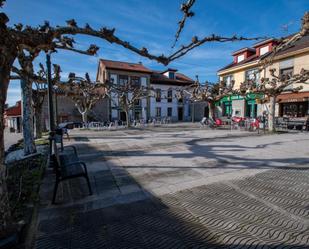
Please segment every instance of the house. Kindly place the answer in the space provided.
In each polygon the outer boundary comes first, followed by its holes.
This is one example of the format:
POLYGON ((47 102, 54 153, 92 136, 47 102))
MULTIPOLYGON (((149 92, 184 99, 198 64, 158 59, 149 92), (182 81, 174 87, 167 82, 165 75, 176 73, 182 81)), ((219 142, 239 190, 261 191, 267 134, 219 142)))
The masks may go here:
POLYGON ((17 101, 15 105, 6 109, 4 113, 5 126, 9 128, 11 132, 18 132, 18 133, 22 131, 22 112, 21 101, 17 101))
MULTIPOLYGON (((82 116, 79 112, 72 99, 68 96, 61 90, 57 89, 53 95, 54 111, 56 119, 55 121, 57 124, 67 122, 82 122, 82 116)), ((88 121, 99 121, 103 122, 108 120, 108 116, 106 112, 107 101, 106 99, 102 99, 97 102, 88 115, 88 121)), ((48 98, 46 94, 43 104, 42 109, 41 119, 43 130, 49 130, 49 119, 48 98)))
MULTIPOLYGON (((233 62, 226 66, 220 69, 217 73, 220 78, 229 85, 233 79, 235 82, 234 88, 238 89, 241 83, 248 79, 259 81, 260 77, 271 78, 269 71, 270 68, 276 69, 276 72, 280 74, 298 74, 302 68, 309 70, 309 35, 307 34, 293 44, 293 46, 289 46, 277 53, 273 59, 273 64, 267 67, 266 70, 259 71, 259 62, 268 56, 273 49, 279 42, 275 39, 269 39, 253 44, 252 48, 247 47, 238 50, 232 53, 233 58, 233 62)), ((249 94, 245 97, 236 95, 228 96, 221 99, 218 105, 219 114, 223 116, 228 116, 228 115, 254 118, 254 117, 262 115, 263 110, 268 111, 269 103, 259 104, 259 99, 264 96, 256 94, 249 94)), ((303 88, 299 93, 293 93, 288 91, 282 94, 277 97, 276 112, 276 116, 303 117, 309 114, 309 85, 303 84, 303 88)))
POLYGON ((153 71, 151 75, 150 82, 151 86, 155 91, 155 97, 151 99, 150 103, 151 111, 150 110, 151 117, 155 117, 159 118, 164 117, 168 117, 175 121, 186 121, 190 120, 190 103, 187 97, 182 98, 176 97, 178 89, 188 88, 194 83, 193 80, 183 74, 177 72, 177 70, 169 68, 164 71, 153 71))
MULTIPOLYGON (((99 63, 97 75, 97 81, 104 82, 107 80, 117 84, 125 84, 128 82, 133 81, 137 84, 154 90, 153 96, 150 95, 140 100, 130 113, 130 117, 135 120, 144 119, 144 120, 157 119, 168 117, 175 121, 181 121, 190 120, 190 104, 187 98, 176 98, 177 91, 184 88, 188 88, 193 82, 193 80, 183 74, 180 73, 175 69, 170 68, 163 71, 158 71, 152 70, 139 63, 135 63, 116 61, 101 59, 99 63)), ((125 121, 125 114, 119 105, 118 96, 114 95, 111 96, 109 103, 109 116, 110 120, 120 120, 125 121)))
MULTIPOLYGON (((126 84, 131 81, 134 81, 138 85, 146 87, 150 87, 150 78, 152 71, 144 66, 140 63, 134 63, 106 60, 100 59, 97 74, 96 80, 100 82, 110 81, 110 82, 118 84, 126 84)), ((109 102, 106 108, 108 115, 108 120, 119 120, 126 121, 126 115, 124 111, 119 107, 119 100, 117 94, 112 94, 108 101, 109 102)), ((150 116, 150 97, 143 99, 133 108, 130 113, 131 118, 136 120, 143 119, 148 119, 150 116)))

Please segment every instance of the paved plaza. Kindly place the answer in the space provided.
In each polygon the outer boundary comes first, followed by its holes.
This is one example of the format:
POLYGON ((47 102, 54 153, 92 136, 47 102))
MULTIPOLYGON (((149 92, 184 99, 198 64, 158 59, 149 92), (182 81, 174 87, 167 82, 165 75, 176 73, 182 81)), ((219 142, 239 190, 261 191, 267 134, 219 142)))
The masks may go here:
POLYGON ((234 130, 205 130, 191 124, 183 124, 143 129, 92 131, 71 131, 71 140, 65 143, 77 146, 81 159, 87 163, 94 195, 89 196, 85 179, 77 179, 61 184, 58 193, 56 206, 50 204, 54 181, 52 170, 48 169, 41 190, 41 205, 39 213, 35 248, 304 248, 309 248, 309 149, 309 133, 292 133, 276 135, 266 135, 234 130))

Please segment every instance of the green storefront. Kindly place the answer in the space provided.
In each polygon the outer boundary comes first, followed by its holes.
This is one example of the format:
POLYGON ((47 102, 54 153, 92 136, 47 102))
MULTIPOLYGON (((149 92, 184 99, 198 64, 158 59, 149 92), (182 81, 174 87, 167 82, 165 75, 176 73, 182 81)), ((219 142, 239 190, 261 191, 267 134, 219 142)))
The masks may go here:
POLYGON ((233 113, 233 108, 234 110, 236 109, 233 104, 234 101, 235 105, 237 100, 238 104, 238 108, 239 106, 239 101, 241 101, 241 105, 243 110, 241 110, 242 115, 246 117, 256 118, 257 114, 257 106, 256 99, 264 98, 262 94, 255 94, 251 93, 244 97, 245 96, 236 95, 226 96, 222 98, 218 101, 216 102, 216 106, 221 106, 222 110, 222 116, 229 116, 236 115, 237 117, 237 113, 233 113))
POLYGON ((257 116, 257 111, 258 105, 257 107, 256 99, 260 99, 263 98, 263 94, 258 94, 250 93, 246 95, 245 101, 246 99, 245 104, 246 117, 256 118, 257 116))

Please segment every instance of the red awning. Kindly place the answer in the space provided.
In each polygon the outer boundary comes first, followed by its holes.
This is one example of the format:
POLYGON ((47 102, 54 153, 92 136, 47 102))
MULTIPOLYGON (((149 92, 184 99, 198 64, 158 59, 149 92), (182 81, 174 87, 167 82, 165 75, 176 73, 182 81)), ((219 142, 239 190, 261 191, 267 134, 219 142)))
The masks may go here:
POLYGON ((290 93, 282 94, 277 97, 277 102, 280 103, 300 102, 304 102, 309 100, 309 92, 300 92, 296 93, 290 93))

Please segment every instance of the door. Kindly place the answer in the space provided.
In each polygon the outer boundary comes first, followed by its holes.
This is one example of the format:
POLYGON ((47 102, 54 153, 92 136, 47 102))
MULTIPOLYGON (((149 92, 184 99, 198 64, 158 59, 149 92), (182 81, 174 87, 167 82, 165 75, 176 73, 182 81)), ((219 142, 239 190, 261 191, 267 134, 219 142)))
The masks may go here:
POLYGON ((120 114, 120 120, 124 122, 126 122, 126 116, 125 112, 121 111, 120 114))
POLYGON ((204 109, 204 117, 209 118, 209 108, 207 105, 204 109))
POLYGON ((183 107, 178 107, 178 121, 183 121, 183 107))

